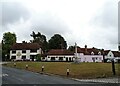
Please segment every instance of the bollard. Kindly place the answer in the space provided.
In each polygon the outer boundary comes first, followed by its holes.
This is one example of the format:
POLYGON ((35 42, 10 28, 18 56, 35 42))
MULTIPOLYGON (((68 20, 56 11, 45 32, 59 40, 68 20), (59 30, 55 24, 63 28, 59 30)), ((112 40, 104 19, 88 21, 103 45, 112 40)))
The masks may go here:
POLYGON ((16 67, 16 63, 14 63, 14 67, 16 67))
POLYGON ((44 65, 42 65, 42 73, 44 70, 44 65))
POLYGON ((112 69, 113 75, 116 75, 115 68, 114 58, 112 61, 112 69))
POLYGON ((28 69, 28 65, 26 65, 26 69, 28 69))
POLYGON ((70 72, 69 68, 67 68, 67 76, 69 76, 69 72, 70 72))

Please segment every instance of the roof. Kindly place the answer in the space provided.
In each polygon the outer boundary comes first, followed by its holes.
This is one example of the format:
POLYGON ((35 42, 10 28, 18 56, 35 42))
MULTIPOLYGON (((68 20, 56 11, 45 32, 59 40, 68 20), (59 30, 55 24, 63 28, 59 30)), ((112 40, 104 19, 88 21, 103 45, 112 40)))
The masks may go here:
POLYGON ((114 57, 120 57, 120 52, 118 51, 112 51, 114 55, 114 57))
POLYGON ((48 55, 74 55, 74 52, 68 51, 70 50, 62 49, 54 49, 50 50, 47 54, 48 55))
POLYGON ((104 53, 106 55, 111 51, 109 50, 105 50, 104 53))
POLYGON ((41 46, 37 43, 15 43, 11 48, 11 50, 26 50, 35 49, 39 49, 40 47, 41 46))
POLYGON ((77 52, 79 53, 83 53, 85 55, 91 55, 92 51, 94 54, 95 55, 99 55, 99 53, 100 51, 102 55, 102 50, 95 48, 77 48, 77 52))

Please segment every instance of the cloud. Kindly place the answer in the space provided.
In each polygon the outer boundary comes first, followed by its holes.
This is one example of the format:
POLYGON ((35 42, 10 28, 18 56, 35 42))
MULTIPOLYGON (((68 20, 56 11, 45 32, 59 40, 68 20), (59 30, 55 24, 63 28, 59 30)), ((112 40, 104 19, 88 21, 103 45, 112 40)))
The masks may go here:
POLYGON ((99 42, 96 42, 99 44, 100 41, 100 44, 104 44, 101 46, 104 46, 109 49, 111 49, 108 47, 111 47, 115 49, 117 47, 118 41, 118 1, 109 0, 102 6, 104 7, 102 7, 97 11, 95 15, 91 20, 89 24, 93 27, 91 28, 94 28, 93 33, 94 35, 90 38, 99 42))
POLYGON ((38 31, 47 36, 48 41, 52 35, 53 36, 56 32, 62 35, 65 39, 67 41, 68 45, 73 45, 76 41, 80 47, 84 46, 86 44, 90 47, 94 47, 112 49, 116 49, 117 37, 117 31, 118 33, 117 26, 117 2, 112 0, 104 0, 98 1, 94 0, 88 1, 88 3, 85 2, 88 0, 82 1, 78 0, 74 1, 73 0, 69 1, 49 1, 50 2, 43 1, 45 2, 40 1, 36 2, 33 0, 30 4, 28 0, 27 2, 23 4, 15 2, 9 3, 11 2, 4 2, 2 7, 4 16, 3 17, 3 22, 4 28, 6 32, 8 31, 15 32, 17 36, 18 42, 20 42, 24 40, 28 41, 33 38, 29 36, 32 32, 33 31, 38 32, 38 31))
POLYGON ((103 27, 107 29, 109 29, 109 27, 116 27, 116 29, 118 25, 117 24, 118 20, 117 22, 118 18, 118 9, 117 11, 118 6, 118 2, 116 1, 110 0, 108 1, 104 4, 102 8, 99 9, 95 15, 96 15, 92 20, 93 24, 97 25, 101 27, 103 27))
POLYGON ((48 37, 48 38, 54 34, 57 33, 63 34, 67 32, 68 31, 70 31, 64 21, 61 20, 63 19, 61 19, 57 16, 52 16, 52 14, 50 12, 48 13, 49 12, 45 13, 47 12, 44 13, 40 14, 42 13, 33 16, 31 19, 32 25, 31 30, 34 31, 32 30, 37 31, 38 31, 47 35, 48 37))
POLYGON ((27 9, 27 8, 24 7, 21 3, 15 2, 1 2, 2 4, 2 24, 3 26, 7 24, 11 24, 15 22, 19 21, 20 18, 24 18, 26 20, 30 17, 29 12, 27 9))

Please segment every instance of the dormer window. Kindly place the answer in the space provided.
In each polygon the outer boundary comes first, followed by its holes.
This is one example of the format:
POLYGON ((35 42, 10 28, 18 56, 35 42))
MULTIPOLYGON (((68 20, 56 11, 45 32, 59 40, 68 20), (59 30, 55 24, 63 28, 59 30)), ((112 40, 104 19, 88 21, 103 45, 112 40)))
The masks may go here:
POLYGON ((99 50, 98 55, 101 55, 101 52, 99 50))
POLYGON ((91 55, 94 55, 94 52, 91 52, 91 55))

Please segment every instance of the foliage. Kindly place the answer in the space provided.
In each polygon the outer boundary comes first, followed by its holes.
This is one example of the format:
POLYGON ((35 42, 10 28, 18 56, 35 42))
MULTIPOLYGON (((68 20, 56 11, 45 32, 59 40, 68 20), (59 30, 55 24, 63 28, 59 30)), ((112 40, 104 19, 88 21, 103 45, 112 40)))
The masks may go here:
POLYGON ((7 32, 3 34, 2 45, 2 54, 3 60, 8 59, 9 59, 9 54, 11 46, 15 43, 16 43, 16 34, 15 33, 7 32), (6 55, 6 56, 5 57, 5 55, 6 55))
POLYGON ((41 61, 41 55, 39 54, 37 54, 36 59, 36 61, 41 61))
MULTIPOLYGON (((75 46, 69 46, 68 50, 73 51, 75 51, 75 46)), ((77 48, 80 48, 78 45, 77 48)))
POLYGON ((65 40, 61 35, 57 34, 54 34, 56 35, 52 36, 48 43, 49 47, 49 49, 66 49, 67 48, 67 44, 65 40))
POLYGON ((33 30, 32 34, 29 35, 34 38, 32 39, 34 40, 29 41, 32 43, 37 43, 41 46, 43 51, 45 52, 47 49, 48 44, 46 38, 47 37, 39 32, 37 33, 36 34, 33 30))

